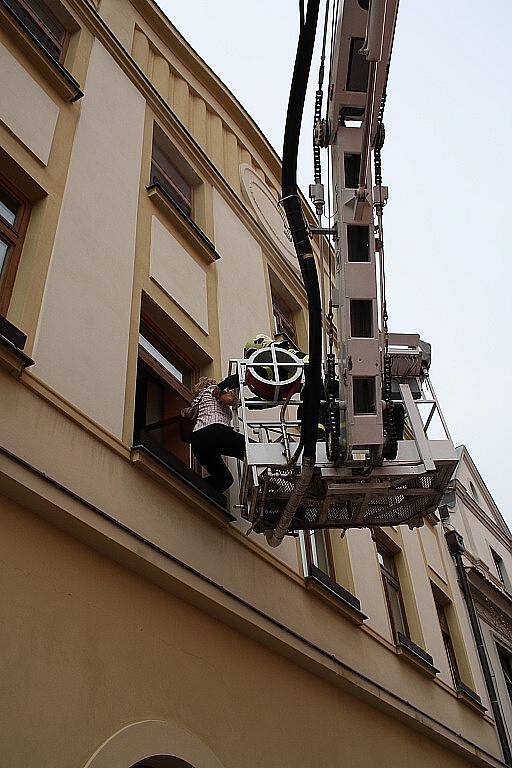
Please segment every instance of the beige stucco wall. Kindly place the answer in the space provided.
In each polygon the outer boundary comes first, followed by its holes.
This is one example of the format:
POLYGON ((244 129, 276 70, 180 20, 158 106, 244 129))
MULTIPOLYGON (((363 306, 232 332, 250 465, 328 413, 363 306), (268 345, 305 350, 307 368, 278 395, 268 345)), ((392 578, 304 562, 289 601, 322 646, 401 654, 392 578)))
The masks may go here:
POLYGON ((71 157, 68 179, 47 282, 34 355, 36 360, 35 373, 51 387, 119 438, 122 432, 136 224, 144 116, 144 99, 97 40, 93 48, 86 85, 87 97, 84 101, 71 157))
POLYGON ((208 312, 206 274, 204 270, 170 233, 157 217, 153 216, 151 222, 151 237, 150 276, 204 331, 208 332, 208 312))
POLYGON ((4 666, 3 686, 9 695, 1 701, 3 728, 2 753, 5 764, 15 768, 65 768, 84 766, 101 744, 121 728, 136 721, 156 719, 169 722, 207 746, 215 758, 215 768, 303 766, 337 768, 349 759, 351 767, 364 768, 374 765, 376 754, 381 768, 463 766, 467 762, 367 705, 113 563, 3 498, 0 502, 3 532, 2 545, 3 577, 8 579, 11 598, 4 606, 5 631, 0 638, 2 657, 10 662, 4 666))
POLYGON ((48 162, 59 111, 59 107, 55 102, 35 81, 23 65, 5 46, 0 43, 0 119, 45 166, 48 162))
POLYGON ((260 333, 269 333, 271 329, 263 258, 261 248, 215 189, 213 197, 216 247, 221 257, 218 267, 218 286, 219 326, 221 349, 221 357, 225 360, 240 357, 247 339, 260 333))

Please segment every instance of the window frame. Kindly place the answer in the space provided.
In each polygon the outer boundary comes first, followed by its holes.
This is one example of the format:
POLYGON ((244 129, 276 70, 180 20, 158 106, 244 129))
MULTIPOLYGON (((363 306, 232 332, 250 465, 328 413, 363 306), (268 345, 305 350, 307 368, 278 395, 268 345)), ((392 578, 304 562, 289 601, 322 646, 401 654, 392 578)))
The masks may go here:
POLYGON ((509 703, 512 708, 512 652, 498 641, 495 642, 496 647, 496 651, 500 665, 506 690, 509 698, 509 703), (507 669, 505 665, 509 666, 507 669))
MULTIPOLYGON (((53 60, 63 64, 68 50, 71 33, 49 6, 42 0, 38 0, 39 4, 44 6, 46 11, 57 23, 63 29, 63 40, 61 44, 54 34, 39 17, 32 7, 28 0, 14 0, 30 17, 33 22, 41 31, 44 36, 49 39, 54 46, 59 49, 59 53, 58 58, 54 56, 45 43, 36 33, 30 30, 36 40, 53 60)), ((9 5, 9 9, 16 11, 9 5)))
POLYGON ((304 545, 306 556, 306 566, 309 575, 309 565, 314 565, 333 581, 336 581, 336 574, 331 540, 328 529, 313 529, 304 531, 304 545), (317 534, 321 534, 325 549, 325 558, 328 565, 329 571, 325 572, 320 566, 318 556, 317 534))
MULTIPOLYGON (((166 349, 171 356, 181 360, 190 371, 191 375, 190 388, 181 382, 146 349, 138 342, 137 367, 137 379, 135 391, 135 407, 133 431, 134 440, 143 440, 141 434, 148 425, 143 425, 139 420, 137 398, 139 368, 140 364, 146 376, 151 377, 170 389, 184 400, 186 404, 190 404, 195 397, 192 390, 199 377, 199 368, 195 362, 190 359, 188 355, 178 348, 158 326, 155 322, 145 315, 142 315, 139 327, 139 334, 146 338, 164 357, 166 349)), ((178 455, 165 448, 165 452, 201 476, 198 470, 198 465, 192 454, 187 465, 178 455)))
POLYGON ((489 545, 490 550, 492 559, 497 573, 498 574, 498 578, 504 589, 508 592, 510 591, 510 583, 507 571, 502 557, 489 545))
POLYGON ((277 335, 282 335, 286 337, 290 343, 298 347, 297 331, 295 319, 295 313, 293 309, 286 301, 286 299, 271 286, 271 291, 272 309, 275 333, 277 335))
MULTIPOLYGON (((153 127, 151 151, 150 178, 150 186, 157 185, 168 200, 189 220, 194 221, 195 213, 195 188, 197 184, 187 178, 175 161, 169 155, 167 144, 175 149, 165 133, 158 124, 154 123, 153 127), (155 147, 171 168, 188 186, 190 190, 190 199, 186 196, 169 174, 159 159, 155 155, 155 147), (153 173, 156 166, 157 174, 153 173)), ((175 150, 178 156, 179 152, 175 150)))
POLYGON ((13 225, 9 225, 5 219, 0 215, 0 239, 7 243, 7 250, 0 274, 0 314, 6 315, 11 299, 29 220, 31 207, 28 200, 4 177, 0 174, 0 189, 4 190, 19 206, 13 225))
POLYGON ((433 588, 432 592, 439 626, 447 659, 450 672, 455 690, 461 682, 461 678, 459 666, 448 619, 445 610, 446 606, 450 604, 449 601, 443 601, 433 588))
POLYGON ((381 576, 382 584, 385 596, 387 610, 395 643, 399 643, 399 633, 410 639, 410 634, 401 587, 396 561, 397 551, 392 549, 382 539, 376 538, 375 543, 378 564, 381 576), (390 593, 393 589, 393 595, 396 596, 397 604, 402 624, 402 628, 397 627, 390 593), (391 572, 385 564, 380 562, 379 555, 382 557, 384 562, 388 556, 391 560, 393 569, 391 572))

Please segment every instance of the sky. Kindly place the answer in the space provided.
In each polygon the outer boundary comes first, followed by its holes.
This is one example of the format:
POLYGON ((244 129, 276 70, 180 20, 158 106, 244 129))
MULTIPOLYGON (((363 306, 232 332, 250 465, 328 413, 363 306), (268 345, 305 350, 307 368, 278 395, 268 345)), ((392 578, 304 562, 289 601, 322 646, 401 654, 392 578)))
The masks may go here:
MULTIPOLYGON (((512 345, 511 334, 512 278, 511 239, 507 223, 512 211, 510 196, 512 173, 512 101, 510 94, 512 63, 509 40, 512 23, 511 0, 495 0, 485 5, 475 0, 401 0, 390 74, 385 118, 386 140, 382 153, 383 183, 389 185, 390 197, 384 216, 389 324, 391 332, 417 332, 432 345, 431 378, 455 443, 466 445, 505 519, 512 525, 512 456, 512 345)), ((298 0, 260 0, 256 3, 227 0, 160 0, 159 4, 177 28, 240 101, 281 155, 286 108, 298 34, 298 0)), ((299 159, 299 181, 304 192, 313 179, 311 140, 314 89, 318 75, 318 45, 306 105, 299 159)))

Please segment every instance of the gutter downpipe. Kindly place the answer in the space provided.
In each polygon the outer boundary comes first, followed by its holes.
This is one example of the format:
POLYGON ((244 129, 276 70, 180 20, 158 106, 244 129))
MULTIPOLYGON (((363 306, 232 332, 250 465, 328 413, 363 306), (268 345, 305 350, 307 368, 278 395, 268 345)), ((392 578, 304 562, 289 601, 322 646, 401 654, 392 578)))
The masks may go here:
POLYGON ((282 178, 282 205, 285 212, 307 295, 308 311, 309 343, 308 347, 309 361, 305 374, 305 382, 303 394, 303 416, 301 426, 300 445, 304 448, 301 474, 274 531, 267 533, 266 537, 270 546, 277 547, 281 543, 313 475, 316 459, 316 445, 321 392, 322 336, 321 301, 317 269, 297 187, 297 161, 300 132, 305 99, 314 46, 319 10, 320 0, 309 0, 304 23, 301 27, 297 49, 288 105, 283 147, 282 178))
POLYGON ((454 558, 457 571, 468 613, 490 701, 496 725, 498 736, 503 754, 504 761, 507 766, 512 766, 512 755, 501 710, 488 659, 482 634, 462 558, 465 549, 463 538, 455 529, 445 531, 445 536, 450 554, 454 558))

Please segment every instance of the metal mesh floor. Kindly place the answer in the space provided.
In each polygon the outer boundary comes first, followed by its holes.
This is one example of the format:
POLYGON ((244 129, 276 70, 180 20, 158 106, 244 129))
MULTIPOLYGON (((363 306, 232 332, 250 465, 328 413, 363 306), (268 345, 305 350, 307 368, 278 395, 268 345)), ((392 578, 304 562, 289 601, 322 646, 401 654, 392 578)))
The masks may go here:
MULTIPOLYGON (((314 476, 290 526, 289 533, 293 534, 300 530, 327 528, 356 528, 408 524, 412 527, 422 525, 424 516, 435 510, 440 500, 444 488, 454 467, 449 464, 422 476, 395 477, 391 483, 382 483, 382 489, 361 481, 361 488, 354 489, 354 479, 350 483, 350 489, 344 490, 343 483, 337 483, 335 492, 329 491, 325 482, 319 474, 314 476)), ((255 532, 265 532, 275 528, 299 477, 299 469, 264 473, 261 478, 251 517, 255 532)))

